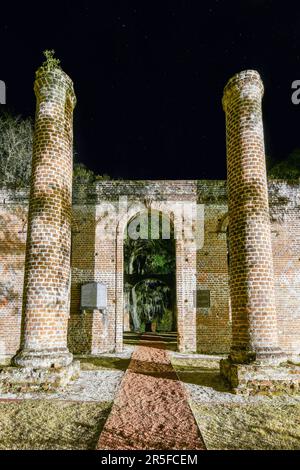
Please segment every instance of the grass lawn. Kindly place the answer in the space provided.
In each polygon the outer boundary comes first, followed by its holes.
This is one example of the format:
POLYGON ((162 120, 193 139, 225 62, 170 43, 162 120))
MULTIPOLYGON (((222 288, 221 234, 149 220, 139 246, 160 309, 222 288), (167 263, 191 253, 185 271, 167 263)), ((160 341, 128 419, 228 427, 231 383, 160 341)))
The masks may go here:
POLYGON ((269 397, 268 396, 246 397, 237 396, 230 392, 228 385, 223 381, 219 374, 218 361, 201 359, 193 359, 173 358, 172 363, 189 396, 189 403, 208 449, 214 450, 291 450, 300 449, 300 395, 290 396, 286 395, 269 397))
POLYGON ((112 406, 112 402, 71 402, 55 400, 20 400, 12 401, 0 402, 0 450, 9 449, 13 450, 20 449, 47 449, 51 450, 68 449, 77 449, 82 450, 95 449, 98 440, 102 429, 112 406))

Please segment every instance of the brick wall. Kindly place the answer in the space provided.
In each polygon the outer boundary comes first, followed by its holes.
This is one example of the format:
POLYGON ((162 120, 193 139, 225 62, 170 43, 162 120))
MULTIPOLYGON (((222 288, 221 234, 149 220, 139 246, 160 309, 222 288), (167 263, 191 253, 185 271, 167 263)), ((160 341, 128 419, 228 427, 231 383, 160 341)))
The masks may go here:
POLYGON ((81 285, 94 280, 95 258, 95 232, 96 222, 94 205, 87 205, 83 206, 77 205, 73 205, 72 228, 71 279, 71 291, 70 314, 68 326, 68 345, 71 351, 84 354, 91 351, 92 337, 92 328, 93 320, 91 312, 80 312, 80 299, 81 285))
POLYGON ((0 295, 0 360, 2 364, 19 350, 20 340, 20 333, 22 306, 23 279, 27 226, 27 205, 26 194, 22 193, 17 194, 5 191, 0 191, 0 295))
MULTIPOLYGON (((124 324, 123 255, 124 233, 128 222, 140 213, 150 208, 179 220, 182 216, 180 212, 182 201, 194 208, 196 208, 197 186, 195 181, 153 181, 118 181, 114 182, 104 182, 93 187, 76 189, 81 198, 75 198, 74 212, 78 214, 78 220, 73 226, 72 251, 72 281, 71 314, 69 332, 69 347, 75 352, 96 354, 106 351, 122 349, 124 324), (95 280, 104 284, 108 287, 108 309, 104 312, 80 312, 79 308, 81 283, 95 280), (128 209, 117 216, 112 216, 114 209, 119 210, 119 196, 126 196, 128 209), (110 228, 111 237, 102 238, 105 226, 110 228), (88 212, 92 214, 90 223, 86 222, 88 212), (83 261, 82 257, 83 251, 87 254, 83 261), (80 226, 78 234, 74 226, 80 226), (92 331, 98 333, 93 335, 92 331)), ((196 248, 190 240, 176 240, 177 280, 176 284, 179 349, 183 351, 196 351, 196 312, 193 301, 193 293, 196 288, 196 248)))
POLYGON ((227 240, 228 210, 226 202, 222 196, 225 188, 223 182, 211 182, 210 187, 211 197, 209 197, 209 192, 207 186, 210 182, 206 182, 205 186, 199 186, 199 191, 198 202, 205 204, 205 226, 204 247, 197 252, 197 287, 200 289, 206 289, 210 291, 210 308, 203 307, 197 309, 197 347, 198 351, 206 353, 227 353, 230 347, 231 335, 231 320, 229 308, 228 266, 227 255, 227 240))
MULTIPOLYGON (((195 257, 197 268, 193 268, 191 259, 185 260, 192 254, 187 243, 185 251, 177 252, 183 274, 178 277, 177 290, 182 297, 182 316, 181 329, 190 335, 187 341, 192 341, 195 321, 197 350, 206 353, 224 353, 229 351, 231 338, 231 318, 229 304, 226 231, 228 220, 226 185, 225 181, 153 182, 111 182, 107 181, 87 188, 76 189, 74 194, 72 232, 72 263, 71 307, 68 329, 68 347, 74 353, 95 354, 121 347, 122 338, 122 291, 123 287, 122 266, 122 231, 128 219, 137 214, 136 200, 143 201, 148 198, 147 203, 162 209, 168 199, 195 201, 205 206, 205 231, 204 244, 195 257), (103 211, 103 201, 108 199, 112 202, 121 194, 127 194, 132 206, 129 214, 118 228, 114 222, 110 223, 117 236, 111 242, 101 243, 100 235, 103 211), (95 311, 80 312, 80 285, 95 279, 108 285, 108 310, 105 314, 95 311), (190 291, 197 288, 210 290, 210 307, 193 309, 191 302, 186 308, 185 301, 186 290, 179 290, 182 281, 190 291), (190 285, 196 272, 195 286, 190 285)), ((275 292, 280 346, 285 352, 296 355, 300 353, 300 280, 299 271, 300 219, 299 212, 300 190, 299 184, 288 184, 284 182, 270 182, 269 187, 269 199, 275 283, 275 292)), ((13 356, 19 347, 25 240, 26 236, 26 216, 28 200, 26 193, 1 191, 0 207, 1 237, 1 267, 0 317, 1 359, 13 356)))

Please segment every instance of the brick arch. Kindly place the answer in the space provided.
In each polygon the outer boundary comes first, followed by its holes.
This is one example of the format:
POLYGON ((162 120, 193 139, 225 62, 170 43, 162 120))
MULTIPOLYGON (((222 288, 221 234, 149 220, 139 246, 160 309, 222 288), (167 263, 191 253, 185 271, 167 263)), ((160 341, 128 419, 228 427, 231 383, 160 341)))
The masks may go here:
MULTIPOLYGON (((229 236, 229 214, 227 211, 218 221, 217 232, 220 234, 224 234, 226 238, 227 254, 227 262, 228 268, 229 270, 230 260, 230 255, 229 236)), ((230 299, 229 297, 229 301, 230 303, 230 299)))
MULTIPOLYGON (((180 239, 175 239, 176 273, 176 305, 178 348, 180 352, 196 352, 196 309, 194 303, 194 293, 196 289, 196 242, 187 237, 180 239)), ((123 347, 123 323, 124 301, 123 277, 124 267, 124 236, 125 230, 129 222, 141 212, 141 208, 143 204, 139 203, 133 204, 123 216, 118 219, 116 230, 116 257, 115 261, 116 269, 116 291, 115 295, 116 303, 116 333, 115 337, 116 343, 116 350, 121 351, 123 347)), ((160 212, 173 220, 174 226, 174 231, 180 230, 180 217, 178 211, 178 206, 169 202, 156 201, 152 201, 147 207, 144 205, 144 210, 150 209, 160 212)))

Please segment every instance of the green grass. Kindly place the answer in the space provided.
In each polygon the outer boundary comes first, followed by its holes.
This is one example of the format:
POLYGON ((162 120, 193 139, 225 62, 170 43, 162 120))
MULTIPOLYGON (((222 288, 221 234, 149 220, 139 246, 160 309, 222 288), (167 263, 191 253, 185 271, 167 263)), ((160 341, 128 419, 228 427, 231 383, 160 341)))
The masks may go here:
POLYGON ((67 402, 55 400, 23 400, 21 401, 14 401, 0 402, 0 449, 3 450, 31 449, 35 450, 48 449, 48 450, 73 449, 86 450, 95 448, 101 432, 112 406, 112 402, 91 403, 93 402, 67 402))
POLYGON ((188 384, 193 384, 207 388, 208 394, 210 388, 214 394, 213 403, 190 400, 190 405, 208 449, 213 450, 291 450, 300 449, 300 401, 287 396, 277 397, 264 397, 256 401, 245 400, 241 402, 234 401, 234 397, 230 398, 230 389, 220 376, 219 372, 218 361, 201 358, 176 358, 172 358, 172 363, 181 381, 188 384), (226 392, 226 399, 222 402, 222 393, 226 392))
POLYGON ((114 357, 105 356, 101 357, 79 357, 81 366, 81 370, 101 370, 105 369, 116 370, 120 370, 124 371, 127 369, 130 362, 130 358, 122 358, 114 357))
POLYGON ((285 400, 280 400, 275 398, 264 401, 244 404, 238 403, 211 404, 190 402, 191 407, 208 449, 213 450, 293 450, 300 449, 300 403, 296 404, 289 403, 285 400))

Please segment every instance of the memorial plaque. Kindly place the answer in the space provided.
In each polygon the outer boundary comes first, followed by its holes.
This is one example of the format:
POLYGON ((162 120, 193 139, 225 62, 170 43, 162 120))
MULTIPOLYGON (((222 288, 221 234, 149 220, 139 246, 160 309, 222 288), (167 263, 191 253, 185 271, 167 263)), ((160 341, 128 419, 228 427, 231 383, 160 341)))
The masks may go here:
POLYGON ((209 308, 210 306, 210 290, 204 290, 198 289, 195 293, 195 299, 194 299, 196 308, 209 308))
POLYGON ((103 284, 95 282, 91 282, 81 286, 81 309, 97 309, 102 310, 107 307, 107 286, 103 284))

